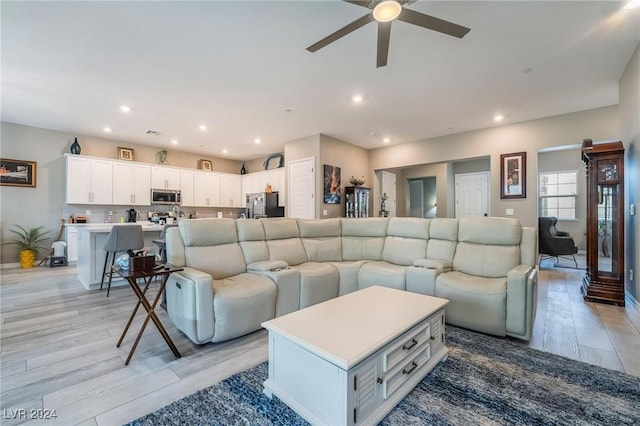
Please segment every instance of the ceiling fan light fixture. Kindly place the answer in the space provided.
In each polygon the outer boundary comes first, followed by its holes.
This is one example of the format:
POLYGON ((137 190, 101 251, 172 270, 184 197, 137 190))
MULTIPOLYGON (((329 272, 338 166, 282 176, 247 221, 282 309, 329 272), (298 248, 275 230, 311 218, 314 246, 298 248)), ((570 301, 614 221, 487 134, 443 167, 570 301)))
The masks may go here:
POLYGON ((389 22, 395 20, 399 16, 402 11, 402 6, 398 1, 394 0, 385 0, 380 2, 374 7, 373 12, 373 16, 376 21, 381 22, 389 22))

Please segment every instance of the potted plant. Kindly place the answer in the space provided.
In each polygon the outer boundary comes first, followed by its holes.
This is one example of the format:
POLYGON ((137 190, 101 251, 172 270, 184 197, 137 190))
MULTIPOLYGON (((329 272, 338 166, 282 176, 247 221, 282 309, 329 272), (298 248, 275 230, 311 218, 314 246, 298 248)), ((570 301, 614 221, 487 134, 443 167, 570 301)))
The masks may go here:
POLYGON ((10 229, 16 236, 13 240, 6 243, 7 244, 14 244, 19 246, 21 250, 20 255, 20 264, 22 268, 30 268, 34 266, 36 254, 38 250, 44 249, 48 248, 40 244, 49 239, 44 236, 48 234, 48 232, 43 231, 41 226, 26 229, 19 225, 14 225, 19 229, 10 229))

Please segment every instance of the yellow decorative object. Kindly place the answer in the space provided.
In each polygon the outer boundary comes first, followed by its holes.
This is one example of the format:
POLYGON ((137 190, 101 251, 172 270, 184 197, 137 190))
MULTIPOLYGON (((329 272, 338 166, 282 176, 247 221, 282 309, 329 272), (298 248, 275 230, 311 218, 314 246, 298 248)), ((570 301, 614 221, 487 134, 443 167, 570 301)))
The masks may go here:
POLYGON ((24 250, 20 251, 20 262, 21 268, 32 268, 35 264, 35 251, 33 250, 24 250))
POLYGON ((265 190, 265 192, 270 193, 272 192, 272 186, 271 184, 267 184, 265 190))

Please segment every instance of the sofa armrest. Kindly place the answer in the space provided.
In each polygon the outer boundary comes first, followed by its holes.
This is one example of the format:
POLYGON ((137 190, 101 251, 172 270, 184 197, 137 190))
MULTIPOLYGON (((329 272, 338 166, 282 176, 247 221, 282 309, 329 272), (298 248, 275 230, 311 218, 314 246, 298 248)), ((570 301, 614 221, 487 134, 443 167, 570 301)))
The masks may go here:
POLYGON ((526 340, 530 339, 535 316, 537 291, 537 270, 529 265, 520 264, 507 273, 507 295, 506 324, 507 334, 526 340))
POLYGON ((167 305, 167 312, 174 325, 183 332, 193 341, 200 344, 210 342, 213 337, 215 324, 213 302, 214 294, 212 276, 196 269, 186 267, 181 271, 172 273, 168 280, 166 287, 167 305))
POLYGON ((431 269, 435 269, 439 272, 446 272, 452 270, 452 263, 448 261, 437 259, 418 259, 414 261, 413 266, 423 268, 431 269))
POLYGON ((247 271, 252 272, 278 271, 283 269, 287 269, 289 266, 286 261, 280 260, 275 260, 271 261, 260 261, 251 263, 247 265, 247 271))

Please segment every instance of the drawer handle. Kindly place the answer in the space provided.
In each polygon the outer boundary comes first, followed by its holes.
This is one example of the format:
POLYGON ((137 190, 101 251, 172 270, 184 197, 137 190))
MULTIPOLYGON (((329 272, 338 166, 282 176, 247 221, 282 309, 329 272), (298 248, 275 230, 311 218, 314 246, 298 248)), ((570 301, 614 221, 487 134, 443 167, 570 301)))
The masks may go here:
POLYGON ((403 345, 402 349, 405 350, 409 350, 414 347, 418 343, 416 339, 412 339, 410 344, 406 345, 408 344, 403 345))
POLYGON ((418 366, 416 362, 414 361, 411 366, 407 371, 407 369, 403 369, 402 372, 403 374, 407 375, 412 373, 417 367, 418 366))

